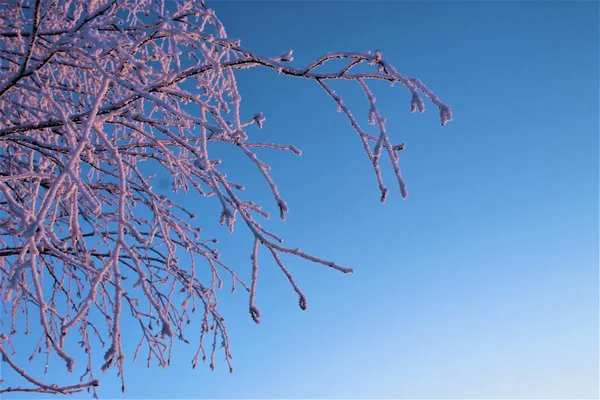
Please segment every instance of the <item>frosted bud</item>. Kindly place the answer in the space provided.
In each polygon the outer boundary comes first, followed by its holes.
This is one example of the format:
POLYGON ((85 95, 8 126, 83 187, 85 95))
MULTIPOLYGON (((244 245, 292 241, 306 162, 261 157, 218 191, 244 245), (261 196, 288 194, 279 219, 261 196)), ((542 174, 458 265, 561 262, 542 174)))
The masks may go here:
POLYGON ((289 211, 287 204, 282 199, 278 199, 277 202, 278 206, 280 210, 281 218, 284 219, 284 213, 289 211))
POLYGON ((114 345, 113 345, 105 352, 104 356, 104 360, 107 361, 113 358, 114 352, 115 354, 114 345))
POLYGON ((393 150, 396 151, 403 151, 405 148, 405 143, 400 143, 402 144, 399 144, 395 146, 393 146, 393 150))
POLYGON ((161 331, 161 335, 164 336, 168 337, 172 337, 173 335, 171 328, 168 323, 163 323, 161 331))
POLYGON ((256 113, 253 118, 257 124, 259 128, 261 128, 263 127, 263 123, 266 119, 262 113, 256 113))
POLYGON ((256 324, 259 324, 260 322, 260 312, 256 306, 252 305, 249 310, 252 318, 256 324))
POLYGON ((276 61, 286 62, 290 62, 293 61, 293 50, 289 49, 291 50, 289 50, 278 57, 277 56, 276 61))
POLYGON ((388 193, 388 189, 383 189, 381 193, 380 201, 382 204, 386 202, 387 197, 388 193))
POLYGON ((300 296, 299 301, 299 306, 302 310, 306 310, 307 308, 307 302, 305 297, 304 296, 300 296))
POLYGON ((67 370, 70 372, 72 372, 74 368, 75 362, 72 358, 67 358, 66 362, 67 370))
POLYGON ((413 91, 411 95, 411 112, 413 112, 417 110, 420 112, 424 112, 425 109, 424 102, 416 91, 413 91))
POLYGON ((452 120, 452 112, 450 107, 444 104, 440 106, 440 114, 441 124, 444 125, 452 120))

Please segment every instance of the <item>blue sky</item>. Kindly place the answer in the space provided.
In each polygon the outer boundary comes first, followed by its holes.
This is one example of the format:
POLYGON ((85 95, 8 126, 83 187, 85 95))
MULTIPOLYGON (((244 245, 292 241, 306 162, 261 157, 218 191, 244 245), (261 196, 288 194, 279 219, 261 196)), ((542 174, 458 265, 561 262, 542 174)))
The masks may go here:
MULTIPOLYGON (((400 159, 410 196, 404 201, 396 189, 382 206, 374 176, 357 135, 318 84, 261 70, 240 71, 238 79, 247 118, 260 110, 268 117, 263 130, 250 133, 303 149, 302 157, 275 152, 262 152, 290 208, 287 222, 270 221, 267 225, 286 238, 287 244, 355 268, 355 275, 345 275, 291 257, 285 261, 309 299, 308 311, 299 311, 295 294, 277 267, 264 256, 257 298, 262 314, 261 325, 254 325, 247 312, 247 296, 222 292, 221 301, 230 332, 235 372, 231 375, 223 361, 214 373, 206 366, 190 369, 194 349, 178 345, 173 367, 147 370, 142 362, 127 367, 128 391, 123 396, 112 371, 104 377, 101 393, 105 398, 588 398, 598 397, 598 251, 599 6, 597 2, 225 2, 211 2, 232 37, 241 39, 244 46, 264 56, 277 56, 292 47, 297 66, 330 51, 382 50, 385 59, 406 75, 418 77, 453 108, 455 121, 441 128, 437 111, 429 102, 425 114, 409 114, 409 95, 401 88, 379 83, 372 85, 393 139, 408 144, 400 159)), ((216 228, 224 260, 249 277, 251 243, 241 224, 233 235, 216 228)), ((247 185, 247 194, 274 213, 277 208, 259 174, 240 158, 230 156, 227 173, 247 185)), ((358 88, 344 81, 336 86, 364 122, 368 106, 358 88)), ((180 197, 185 205, 201 207, 196 198, 180 197)), ((385 168, 384 177, 393 189, 391 168, 385 168)), ((10 393, 6 398, 30 397, 10 393)))

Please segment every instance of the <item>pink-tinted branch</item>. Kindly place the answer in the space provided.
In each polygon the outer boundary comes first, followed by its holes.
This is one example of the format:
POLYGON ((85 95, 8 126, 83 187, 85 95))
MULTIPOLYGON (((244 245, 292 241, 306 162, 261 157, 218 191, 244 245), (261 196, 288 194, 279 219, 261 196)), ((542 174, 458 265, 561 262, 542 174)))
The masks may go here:
POLYGON ((267 68, 282 75, 317 83, 359 135, 384 203, 389 192, 382 177, 382 159, 390 160, 403 198, 408 194, 400 169, 398 152, 404 149, 404 143, 394 144, 369 83, 376 79, 401 84, 408 92, 411 111, 424 111, 426 98, 439 108, 442 125, 452 120, 452 110, 418 79, 406 77, 385 61, 381 52, 331 52, 303 65, 295 65, 291 49, 275 57, 265 57, 241 46, 241 41, 230 39, 217 15, 201 2, 182 0, 26 0, 0 3, 0 299, 7 316, 6 333, 0 336, 0 354, 24 384, 0 381, 0 393, 12 391, 67 394, 88 390, 96 397, 99 371, 116 371, 125 390, 125 360, 130 352, 134 361, 144 352, 147 366, 170 366, 174 341, 197 342, 192 367, 201 359, 215 369, 220 349, 231 372, 231 344, 217 296, 224 283, 248 291, 250 316, 257 324, 261 316, 257 303, 260 250, 265 248, 287 278, 305 310, 308 300, 283 260, 290 255, 349 274, 353 270, 283 243, 284 239, 261 224, 272 212, 244 196, 244 184, 227 178, 228 163, 216 157, 215 146, 243 154, 266 181, 282 220, 289 208, 271 172, 267 150, 303 153, 294 146, 257 140, 253 130, 269 126, 263 113, 244 108, 236 77, 248 68, 267 68), (215 239, 205 238, 200 225, 220 222, 232 231, 240 225, 252 235, 250 283, 246 283, 237 269, 227 265, 215 239), (16 351, 30 355, 31 363, 42 363, 47 371, 56 355, 76 383, 64 386, 42 382, 15 361, 16 351), (331 80, 359 86, 367 98, 368 121, 358 121, 343 98, 332 89, 331 80), (201 211, 203 202, 215 201, 220 211, 196 224, 196 212, 177 203, 182 193, 195 197, 201 211), (172 181, 173 196, 158 195, 148 170, 172 181), (124 348, 124 329, 140 335, 135 349, 124 348), (28 349, 13 344, 31 331, 37 332, 28 349), (189 332, 188 326, 194 319, 200 322, 200 332, 189 332), (341 61, 339 70, 322 69, 341 61), (363 122, 376 126, 376 132, 370 132, 363 122))

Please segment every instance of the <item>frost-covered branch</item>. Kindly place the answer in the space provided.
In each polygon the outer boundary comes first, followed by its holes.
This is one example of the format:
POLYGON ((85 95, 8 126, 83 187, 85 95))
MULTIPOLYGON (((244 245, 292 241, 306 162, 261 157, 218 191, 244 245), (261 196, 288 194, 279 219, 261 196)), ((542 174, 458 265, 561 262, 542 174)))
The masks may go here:
POLYGON ((2 358, 29 386, 14 386, 0 380, 0 393, 13 391, 70 394, 85 390, 96 392, 98 372, 115 368, 125 390, 124 367, 128 352, 122 345, 123 326, 137 326, 140 339, 131 359, 136 360, 145 348, 147 365, 170 366, 173 340, 189 343, 189 335, 196 336, 197 348, 191 364, 195 367, 200 358, 215 369, 218 346, 232 371, 229 335, 219 310, 217 294, 227 276, 233 292, 238 286, 248 292, 250 317, 258 324, 261 316, 257 298, 260 252, 273 259, 298 295, 300 308, 307 308, 307 299, 281 256, 291 255, 349 274, 353 270, 283 244, 283 239, 260 224, 270 213, 242 195, 244 187, 226 176, 227 163, 214 157, 214 143, 225 143, 248 158, 268 185, 282 220, 289 209, 266 163, 258 156, 257 147, 302 153, 296 146, 256 141, 251 130, 264 127, 264 114, 243 109, 235 77, 241 69, 268 68, 280 74, 313 81, 323 89, 359 136, 385 203, 389 191, 382 178, 381 160, 390 160, 403 197, 408 196, 397 155, 405 144, 393 144, 368 82, 375 79, 400 84, 410 93, 410 111, 424 111, 423 94, 439 109, 442 126, 452 119, 451 109, 419 80, 404 76, 384 60, 381 52, 340 52, 327 54, 306 65, 294 66, 292 50, 275 57, 264 57, 242 47, 240 41, 230 39, 217 15, 200 1, 172 0, 106 0, 84 1, 20 0, 0 3, 0 290, 3 314, 0 347, 2 358), (173 199, 154 192, 149 168, 172 177, 174 192, 181 191, 217 202, 221 210, 216 219, 232 231, 241 223, 252 234, 250 284, 221 260, 216 240, 201 238, 201 228, 192 223, 196 216, 173 199), (47 370, 51 358, 61 360, 69 373, 84 368, 76 384, 60 385, 32 376, 17 359, 26 350, 13 345, 19 335, 35 336, 30 362, 44 362, 47 370), (370 125, 376 125, 378 133, 369 133, 352 113, 344 99, 333 90, 330 81, 348 81, 365 93, 370 125), (191 332, 185 327, 197 317, 201 332, 191 332))

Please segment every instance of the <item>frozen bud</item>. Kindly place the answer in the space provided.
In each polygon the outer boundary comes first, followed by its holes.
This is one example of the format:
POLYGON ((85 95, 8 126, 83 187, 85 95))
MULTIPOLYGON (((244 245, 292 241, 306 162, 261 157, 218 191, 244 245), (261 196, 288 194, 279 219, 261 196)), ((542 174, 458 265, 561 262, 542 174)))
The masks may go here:
POLYGON ((452 120, 452 112, 450 107, 444 104, 443 103, 440 107, 440 114, 441 124, 444 125, 452 120))
POLYGON ((104 360, 107 361, 113 358, 114 353, 115 353, 114 349, 114 345, 113 345, 105 352, 104 356, 104 360))
POLYGON ((74 368, 75 362, 72 358, 67 358, 66 363, 67 370, 70 372, 72 372, 74 368))
POLYGON ((263 123, 266 119, 262 113, 257 113, 253 117, 259 128, 262 128, 263 124, 263 123))
POLYGON ((161 335, 164 336, 168 337, 172 337, 173 335, 171 328, 168 323, 163 323, 161 331, 161 335))
MULTIPOLYGON (((378 50, 376 50, 373 55, 373 57, 369 60, 368 65, 373 65, 380 62, 382 59, 382 53, 378 50)), ((367 54, 371 55, 371 52, 367 52, 367 54)))
POLYGON ((302 151, 295 147, 296 146, 290 145, 290 150, 294 152, 294 153, 298 155, 302 155, 302 151))
POLYGON ((259 324, 260 322, 260 312, 256 306, 252 305, 251 307, 250 305, 250 311, 251 317, 256 324, 259 324))
POLYGON ((388 189, 383 189, 381 193, 380 201, 382 204, 386 202, 387 197, 388 193, 388 189))
POLYGON ((424 112, 425 108, 425 107, 424 103, 422 99, 416 91, 413 91, 411 97, 411 112, 415 112, 417 110, 420 112, 424 112))
POLYGON ((287 204, 282 199, 278 199, 277 202, 278 206, 280 210, 280 218, 283 220, 285 220, 285 212, 288 212, 289 210, 287 204))
POLYGON ((278 61, 285 62, 289 62, 293 61, 293 50, 290 49, 290 50, 284 53, 275 59, 278 61))
POLYGON ((393 150, 397 152, 398 151, 403 151, 405 148, 405 143, 400 143, 402 144, 399 144, 395 146, 393 146, 393 150))
POLYGON ((299 306, 301 309, 302 310, 306 310, 307 308, 307 302, 305 297, 304 296, 300 296, 299 301, 299 306))

